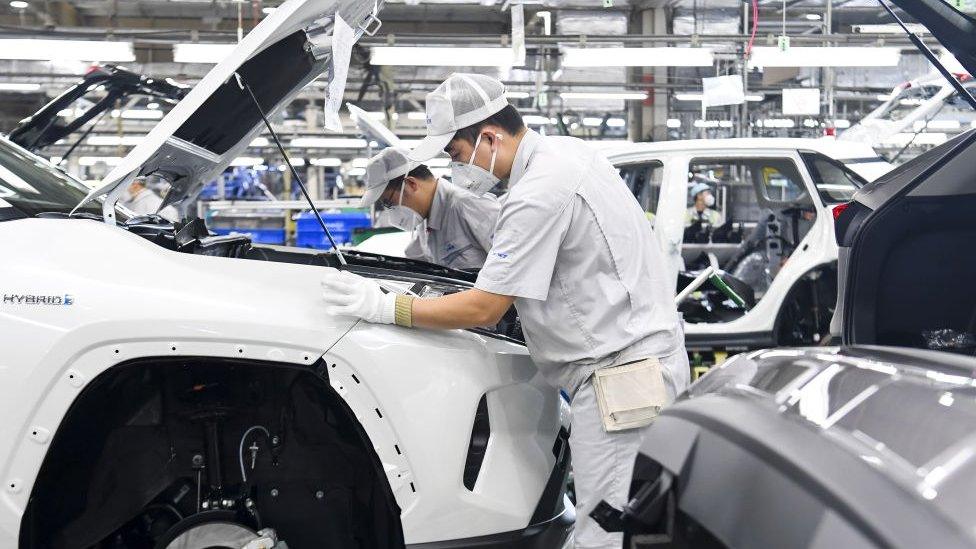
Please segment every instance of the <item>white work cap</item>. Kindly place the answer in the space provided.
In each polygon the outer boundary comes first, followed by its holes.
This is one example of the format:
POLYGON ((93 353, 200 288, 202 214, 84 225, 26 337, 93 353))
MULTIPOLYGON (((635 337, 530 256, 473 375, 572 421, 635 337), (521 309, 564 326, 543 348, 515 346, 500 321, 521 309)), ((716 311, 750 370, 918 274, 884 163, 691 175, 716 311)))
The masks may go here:
POLYGON ((423 162, 440 154, 453 137, 456 131, 482 121, 499 112, 508 105, 504 84, 493 78, 481 74, 454 73, 433 91, 426 96, 426 114, 427 136, 408 154, 411 160, 423 162))
POLYGON ((376 202, 382 194, 391 180, 407 175, 416 165, 407 158, 408 153, 404 148, 388 147, 370 159, 366 168, 366 190, 361 201, 361 207, 367 207, 376 202))

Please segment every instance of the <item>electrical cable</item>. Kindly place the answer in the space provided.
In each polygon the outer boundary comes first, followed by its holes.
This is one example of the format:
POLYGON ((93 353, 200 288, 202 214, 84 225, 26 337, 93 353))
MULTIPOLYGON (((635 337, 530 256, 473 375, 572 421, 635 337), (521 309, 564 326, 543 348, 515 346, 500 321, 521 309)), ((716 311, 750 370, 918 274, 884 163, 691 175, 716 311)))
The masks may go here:
POLYGON ((758 30, 758 16, 759 18, 758 0, 752 0, 752 28, 749 40, 746 47, 745 56, 746 60, 750 57, 753 47, 755 38, 758 30))
POLYGON ((241 439, 239 447, 239 461, 243 484, 247 482, 247 477, 243 457, 244 445, 248 436, 253 430, 262 430, 268 438, 271 438, 270 432, 264 426, 258 425, 254 425, 245 431, 241 439))

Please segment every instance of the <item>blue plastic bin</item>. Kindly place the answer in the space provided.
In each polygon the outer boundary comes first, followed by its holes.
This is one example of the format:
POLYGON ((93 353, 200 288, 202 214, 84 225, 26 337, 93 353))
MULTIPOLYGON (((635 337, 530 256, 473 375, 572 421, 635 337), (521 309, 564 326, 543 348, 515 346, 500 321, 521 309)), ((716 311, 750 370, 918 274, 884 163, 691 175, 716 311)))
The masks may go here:
POLYGON ((219 235, 238 234, 248 236, 253 243, 274 244, 281 245, 285 243, 285 233, 284 229, 257 228, 252 229, 230 228, 211 228, 211 231, 219 235))
MULTIPOLYGON (((368 212, 330 212, 321 214, 325 223, 337 244, 347 244, 351 242, 354 229, 359 228, 368 228, 372 226, 368 212)), ((296 246, 323 249, 330 249, 331 245, 318 222, 313 212, 304 212, 296 217, 296 246)))

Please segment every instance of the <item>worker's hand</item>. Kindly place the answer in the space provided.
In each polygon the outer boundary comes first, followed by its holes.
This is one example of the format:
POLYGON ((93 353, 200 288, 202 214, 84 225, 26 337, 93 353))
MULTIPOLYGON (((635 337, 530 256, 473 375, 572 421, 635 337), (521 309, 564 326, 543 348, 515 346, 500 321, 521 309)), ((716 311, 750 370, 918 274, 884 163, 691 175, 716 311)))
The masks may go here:
POLYGON ((374 281, 349 272, 329 268, 321 283, 323 290, 323 299, 327 305, 326 309, 329 314, 341 316, 351 316, 358 317, 369 322, 390 324, 394 323, 396 293, 384 293, 379 285, 374 281))

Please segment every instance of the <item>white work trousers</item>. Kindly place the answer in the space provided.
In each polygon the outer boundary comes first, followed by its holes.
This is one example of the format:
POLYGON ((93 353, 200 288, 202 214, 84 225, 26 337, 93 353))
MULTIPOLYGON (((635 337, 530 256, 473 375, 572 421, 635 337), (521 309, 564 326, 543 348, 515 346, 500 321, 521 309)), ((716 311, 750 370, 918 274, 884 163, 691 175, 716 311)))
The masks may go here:
MULTIPOLYGON (((579 388, 571 403, 572 417, 570 442, 576 497, 575 549, 621 549, 623 540, 623 533, 607 533, 588 515, 601 500, 605 500, 619 510, 628 502, 630 484, 636 456, 648 427, 612 432, 605 432, 595 392, 590 379, 579 388)), ((670 402, 689 385, 690 371, 687 355, 683 347, 678 352, 660 359, 670 402)))

